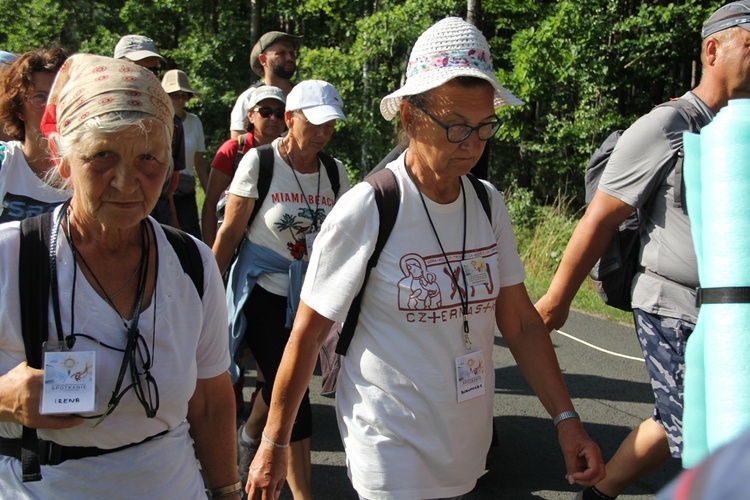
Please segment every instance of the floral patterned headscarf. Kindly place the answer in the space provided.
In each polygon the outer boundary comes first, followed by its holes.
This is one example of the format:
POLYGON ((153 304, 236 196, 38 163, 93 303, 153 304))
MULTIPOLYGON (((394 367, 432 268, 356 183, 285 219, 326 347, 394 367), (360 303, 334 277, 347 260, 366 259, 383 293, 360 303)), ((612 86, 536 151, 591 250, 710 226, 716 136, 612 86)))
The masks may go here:
POLYGON ((59 71, 53 84, 40 128, 46 137, 55 132, 64 137, 91 118, 118 111, 138 111, 151 115, 164 123, 169 130, 170 140, 173 133, 173 118, 174 112, 171 100, 163 89, 160 82, 150 71, 127 60, 121 60, 90 54, 77 54, 67 59, 59 71))

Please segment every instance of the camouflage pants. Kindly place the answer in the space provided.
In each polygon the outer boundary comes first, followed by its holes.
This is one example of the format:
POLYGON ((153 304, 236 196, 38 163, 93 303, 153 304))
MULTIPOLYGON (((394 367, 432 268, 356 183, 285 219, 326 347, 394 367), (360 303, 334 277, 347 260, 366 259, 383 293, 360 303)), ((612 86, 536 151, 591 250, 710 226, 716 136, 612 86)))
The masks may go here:
POLYGON ((655 399, 653 419, 664 427, 672 456, 676 458, 681 457, 683 440, 682 431, 683 398, 685 365, 684 360, 685 348, 688 337, 695 328, 695 324, 679 319, 657 316, 635 308, 633 312, 637 334, 643 352, 655 399))

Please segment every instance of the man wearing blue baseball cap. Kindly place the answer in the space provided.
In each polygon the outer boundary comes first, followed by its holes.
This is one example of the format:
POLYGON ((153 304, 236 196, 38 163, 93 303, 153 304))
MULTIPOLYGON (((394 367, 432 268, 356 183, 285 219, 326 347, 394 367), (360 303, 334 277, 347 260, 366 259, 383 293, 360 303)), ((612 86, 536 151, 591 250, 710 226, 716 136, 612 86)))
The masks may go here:
POLYGON ((696 257, 691 242, 690 221, 680 194, 681 181, 676 174, 677 156, 682 149, 682 132, 705 126, 730 99, 750 97, 750 1, 738 1, 722 6, 705 23, 702 30, 702 50, 703 74, 699 85, 669 105, 658 106, 627 129, 618 141, 600 180, 598 190, 573 234, 548 291, 535 305, 549 329, 561 328, 566 321, 571 302, 581 284, 606 248, 617 227, 637 208, 640 216, 640 270, 632 280, 631 301, 637 333, 641 344, 655 399, 654 414, 630 433, 607 464, 605 479, 579 493, 577 499, 607 500, 615 498, 634 482, 660 467, 671 457, 681 458, 684 375, 684 347, 694 329, 698 313, 695 299, 698 282, 696 257))

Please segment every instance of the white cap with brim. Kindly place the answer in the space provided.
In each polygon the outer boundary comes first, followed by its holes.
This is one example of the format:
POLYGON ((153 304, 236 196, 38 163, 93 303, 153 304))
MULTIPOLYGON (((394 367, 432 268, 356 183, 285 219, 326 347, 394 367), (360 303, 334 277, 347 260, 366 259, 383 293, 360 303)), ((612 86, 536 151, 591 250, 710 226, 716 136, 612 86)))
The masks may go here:
POLYGON ((495 90, 494 97, 494 109, 507 105, 517 106, 525 103, 507 90, 497 81, 493 69, 489 46, 484 36, 476 27, 457 17, 449 17, 438 22, 429 28, 418 38, 411 52, 406 72, 406 82, 403 87, 383 98, 380 105, 380 111, 386 120, 392 120, 398 113, 402 98, 423 93, 438 87, 457 77, 475 77, 489 82, 495 90))
POLYGON ((253 90, 249 95, 246 101, 246 107, 248 110, 254 107, 258 103, 267 99, 274 99, 284 104, 286 103, 286 98, 282 89, 274 86, 263 85, 253 90))
POLYGON ((286 103, 286 111, 292 111, 301 110, 307 119, 314 125, 320 125, 332 120, 339 119, 347 123, 347 119, 343 111, 343 101, 338 92, 330 83, 320 80, 307 80, 297 84, 287 96, 286 103))

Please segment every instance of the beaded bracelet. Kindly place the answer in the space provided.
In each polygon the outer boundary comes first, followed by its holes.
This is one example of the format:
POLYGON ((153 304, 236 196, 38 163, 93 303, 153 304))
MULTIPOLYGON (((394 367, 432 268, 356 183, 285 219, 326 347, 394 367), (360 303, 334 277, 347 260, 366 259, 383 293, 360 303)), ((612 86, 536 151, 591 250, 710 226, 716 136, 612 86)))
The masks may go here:
POLYGON ((206 491, 208 498, 215 499, 226 497, 237 494, 240 494, 242 489, 242 484, 239 480, 238 482, 223 487, 207 489, 206 491))
POLYGON ((263 440, 272 446, 276 448, 278 448, 282 449, 287 448, 291 445, 287 444, 280 444, 273 441, 268 438, 262 433, 261 435, 263 440))

